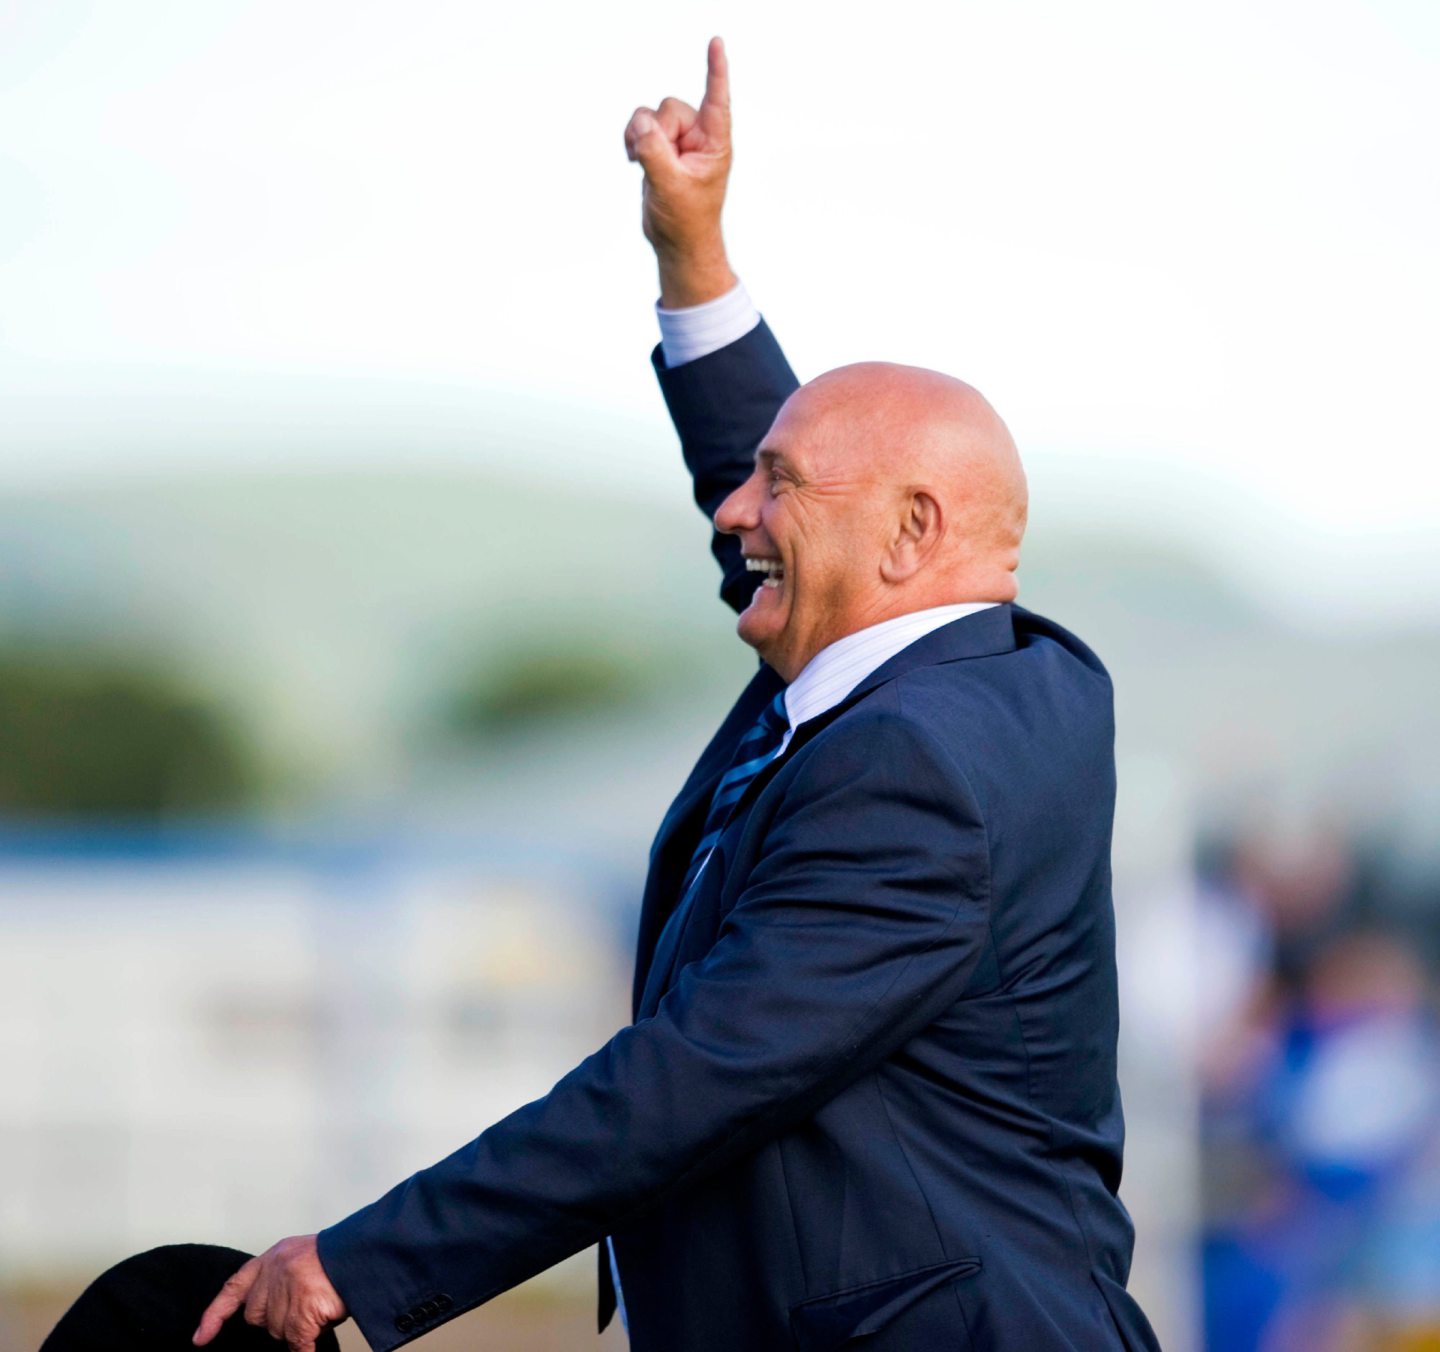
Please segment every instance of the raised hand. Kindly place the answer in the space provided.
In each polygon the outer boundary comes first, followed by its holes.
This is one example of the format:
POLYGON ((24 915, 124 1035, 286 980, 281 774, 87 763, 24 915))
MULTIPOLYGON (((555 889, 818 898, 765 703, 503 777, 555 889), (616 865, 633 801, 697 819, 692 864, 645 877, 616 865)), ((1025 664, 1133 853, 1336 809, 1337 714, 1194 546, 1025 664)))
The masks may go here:
POLYGON ((248 1261, 226 1282, 203 1314, 192 1340, 198 1347, 208 1344, 219 1333, 223 1323, 244 1305, 246 1323, 266 1328, 272 1338, 283 1340, 290 1352, 314 1352, 316 1338, 326 1328, 349 1317, 346 1306, 323 1270, 313 1234, 285 1239, 248 1261))
POLYGON ((644 170, 642 226, 656 253, 661 283, 661 303, 670 309, 697 304, 728 292, 736 280, 727 262, 721 229, 721 216, 732 158, 728 63, 722 40, 716 36, 709 44, 706 89, 698 110, 674 97, 664 99, 657 108, 637 107, 625 130, 626 154, 644 170))

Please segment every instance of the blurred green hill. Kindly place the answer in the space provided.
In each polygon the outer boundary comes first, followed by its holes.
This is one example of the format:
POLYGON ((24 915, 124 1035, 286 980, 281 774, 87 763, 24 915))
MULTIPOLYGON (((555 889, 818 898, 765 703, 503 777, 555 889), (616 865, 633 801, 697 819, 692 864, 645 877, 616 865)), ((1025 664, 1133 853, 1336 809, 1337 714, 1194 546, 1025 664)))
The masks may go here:
MULTIPOLYGON (((431 469, 410 473, 371 471, 155 478, 0 495, 0 652, 16 659, 35 649, 135 656, 187 689, 204 690, 264 772, 265 801, 284 809, 480 812, 519 823, 536 800, 608 821, 594 806, 597 774, 634 774, 645 811, 675 783, 754 664, 718 597, 706 526, 692 506, 604 496, 553 481, 431 469)), ((1220 803, 1290 793, 1357 799, 1374 812, 1435 800, 1436 688, 1440 688, 1440 633, 1297 629, 1271 608, 1260 579, 1253 593, 1238 590, 1204 560, 1166 543, 1053 525, 1026 541, 1021 601, 1075 630, 1103 656, 1116 680, 1121 755, 1179 767, 1188 793, 1220 803)))
POLYGON ((216 693, 300 797, 375 793, 443 728, 484 722, 483 706, 543 651, 551 668, 576 667, 573 695, 583 706, 595 693, 585 671, 597 635, 609 638, 606 681, 633 674, 648 690, 655 682, 640 655, 673 654, 665 675, 692 688, 727 687, 750 666, 718 602, 701 519, 621 500, 594 503, 547 482, 536 489, 480 475, 368 474, 208 477, 13 494, 0 498, 0 645, 11 652, 38 646, 147 655, 216 693))
POLYGON ((218 709, 171 677, 139 663, 82 651, 0 653, 0 814, 14 818, 123 817, 130 820, 225 812, 247 807, 253 800, 254 781, 241 738, 218 709))

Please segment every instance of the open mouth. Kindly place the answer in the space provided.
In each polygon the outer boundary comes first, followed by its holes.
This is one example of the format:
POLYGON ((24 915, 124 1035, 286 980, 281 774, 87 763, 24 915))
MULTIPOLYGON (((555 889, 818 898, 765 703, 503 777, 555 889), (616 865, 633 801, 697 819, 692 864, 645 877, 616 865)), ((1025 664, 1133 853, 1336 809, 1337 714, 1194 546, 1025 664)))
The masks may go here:
POLYGON ((776 588, 780 586, 784 576, 784 568, 782 562, 778 559, 747 556, 745 560, 747 571, 763 573, 761 586, 776 588))

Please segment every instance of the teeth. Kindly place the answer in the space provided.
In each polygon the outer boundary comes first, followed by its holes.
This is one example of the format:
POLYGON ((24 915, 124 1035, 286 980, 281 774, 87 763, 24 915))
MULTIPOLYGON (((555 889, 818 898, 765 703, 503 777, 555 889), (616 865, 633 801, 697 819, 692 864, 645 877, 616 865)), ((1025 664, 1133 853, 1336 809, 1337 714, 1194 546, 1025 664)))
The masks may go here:
POLYGON ((762 587, 775 589, 780 588, 784 574, 783 563, 778 559, 754 557, 746 557, 745 561, 747 571, 764 573, 761 583, 762 587))

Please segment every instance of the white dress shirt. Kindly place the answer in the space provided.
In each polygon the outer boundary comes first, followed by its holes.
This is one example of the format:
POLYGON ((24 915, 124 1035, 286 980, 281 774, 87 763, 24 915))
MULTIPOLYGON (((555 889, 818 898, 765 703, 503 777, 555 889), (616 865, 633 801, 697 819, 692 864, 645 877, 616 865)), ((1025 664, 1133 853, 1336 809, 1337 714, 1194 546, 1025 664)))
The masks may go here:
MULTIPOLYGON (((784 691, 788 726, 777 755, 783 755, 797 727, 837 706, 857 685, 897 653, 931 632, 962 617, 991 607, 994 602, 973 602, 944 605, 897 616, 842 637, 816 653, 784 691)), ((760 322, 760 316, 741 284, 724 296, 691 308, 669 310, 656 306, 666 366, 672 368, 706 355, 745 336, 760 322)), ((613 1242, 606 1240, 621 1325, 629 1329, 613 1242)))
POLYGON ((661 333, 661 344, 666 366, 672 368, 703 357, 743 337, 758 325, 761 317, 742 284, 738 283, 733 289, 720 297, 693 307, 667 309, 655 304, 661 333))

